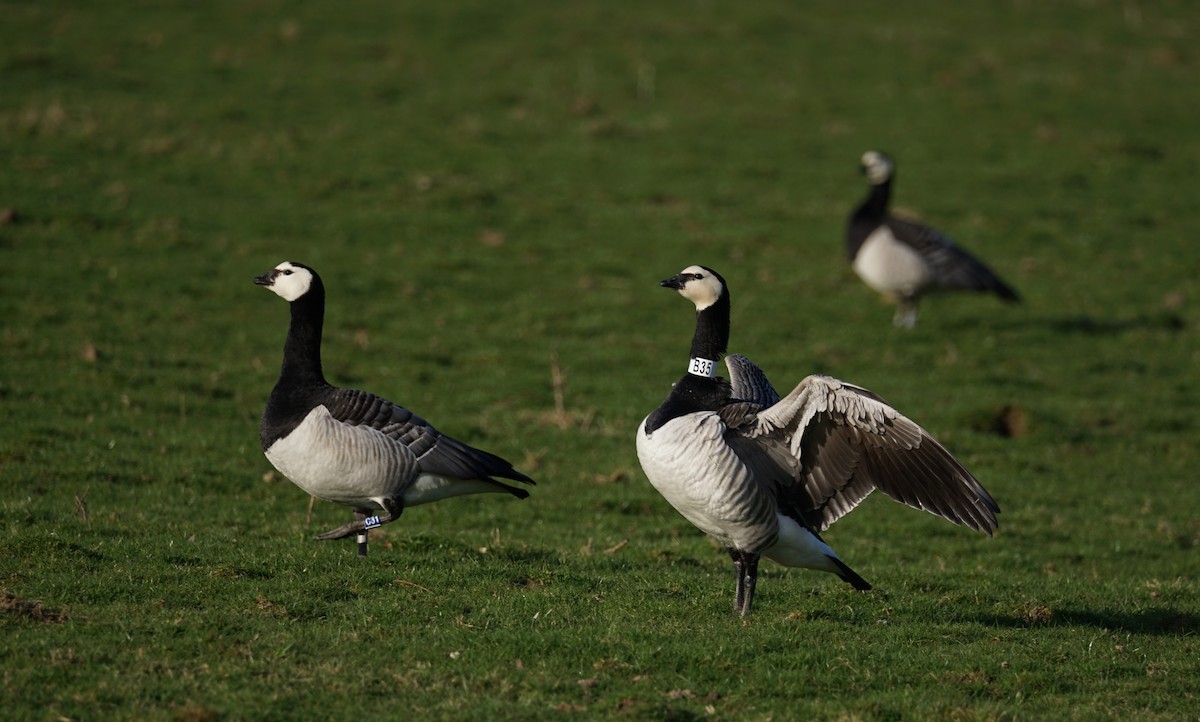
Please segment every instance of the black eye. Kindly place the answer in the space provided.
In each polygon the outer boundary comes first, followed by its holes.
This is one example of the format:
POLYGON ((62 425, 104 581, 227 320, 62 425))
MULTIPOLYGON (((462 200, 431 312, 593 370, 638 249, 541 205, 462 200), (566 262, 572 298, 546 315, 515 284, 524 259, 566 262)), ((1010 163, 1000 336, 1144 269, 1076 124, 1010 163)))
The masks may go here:
POLYGON ((290 275, 294 272, 290 269, 285 269, 283 272, 284 275, 290 275))

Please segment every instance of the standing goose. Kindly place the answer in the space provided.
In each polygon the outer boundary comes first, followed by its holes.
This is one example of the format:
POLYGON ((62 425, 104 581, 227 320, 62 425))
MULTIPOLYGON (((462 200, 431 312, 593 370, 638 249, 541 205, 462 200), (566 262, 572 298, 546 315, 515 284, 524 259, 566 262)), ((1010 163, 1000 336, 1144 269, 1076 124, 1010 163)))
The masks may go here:
POLYGON ((878 488, 898 501, 990 535, 997 526, 998 505, 976 479, 930 435, 870 391, 826 376, 808 376, 782 400, 756 365, 739 355, 725 358, 733 383, 716 376, 717 361, 726 351, 730 330, 730 295, 725 279, 708 267, 691 266, 660 284, 676 291, 695 304, 697 314, 688 372, 677 382, 663 404, 647 416, 637 430, 637 455, 650 482, 683 517, 724 545, 734 562, 736 581, 734 612, 744 616, 751 610, 760 556, 783 565, 831 572, 861 591, 872 586, 846 565, 818 535, 878 488))
POLYGON ((856 273, 868 286, 898 304, 894 325, 912 328, 917 320, 917 304, 922 296, 933 290, 955 290, 993 293, 1005 301, 1019 302, 1019 295, 983 263, 957 245, 947 236, 934 229, 916 222, 891 215, 888 210, 894 171, 892 159, 877 151, 869 151, 862 156, 861 167, 870 185, 868 196, 849 218, 846 239, 847 253, 856 273))
POLYGON ((499 482, 494 476, 532 484, 533 480, 513 468, 510 462, 441 434, 425 420, 398 405, 368 392, 331 386, 323 376, 320 353, 325 301, 324 285, 315 271, 304 264, 286 261, 253 280, 289 302, 291 315, 279 379, 270 395, 260 425, 260 445, 275 468, 312 496, 354 508, 355 521, 314 537, 320 540, 338 539, 357 534, 359 556, 367 556, 367 531, 399 518, 404 508, 459 495, 503 491, 524 499, 528 491, 499 482))

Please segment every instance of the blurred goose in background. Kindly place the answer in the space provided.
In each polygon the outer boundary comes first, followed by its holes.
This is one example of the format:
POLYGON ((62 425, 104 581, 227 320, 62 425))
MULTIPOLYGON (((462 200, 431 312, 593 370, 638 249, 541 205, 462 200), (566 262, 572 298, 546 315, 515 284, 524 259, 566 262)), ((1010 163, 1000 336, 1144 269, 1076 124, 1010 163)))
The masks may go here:
POLYGON ((919 298, 932 291, 943 290, 990 292, 1008 302, 1019 302, 1019 295, 983 263, 957 245, 947 236, 934 229, 916 222, 889 214, 889 203, 895 166, 889 157, 879 151, 869 151, 862 156, 861 167, 870 185, 868 196, 849 218, 846 237, 847 253, 857 275, 870 287, 898 305, 894 319, 895 325, 912 328, 917 322, 919 298))
POLYGON ((464 494, 503 492, 525 499, 529 491, 500 482, 495 476, 533 485, 533 480, 513 468, 508 461, 444 435, 409 410, 371 393, 329 385, 323 374, 320 356, 326 291, 317 272, 303 264, 286 261, 253 280, 290 302, 290 320, 279 379, 270 395, 260 425, 260 445, 275 468, 312 496, 354 508, 355 521, 315 537, 320 540, 338 539, 357 533, 359 556, 367 556, 367 531, 399 518, 404 508, 464 494))
POLYGON ((930 435, 870 391, 826 376, 809 376, 781 399, 760 369, 743 356, 726 357, 731 381, 717 377, 717 364, 727 347, 730 330, 730 294, 725 279, 707 266, 691 266, 660 284, 678 292, 696 305, 696 323, 687 373, 676 383, 664 402, 639 425, 636 439, 638 458, 651 484, 692 524, 720 541, 734 562, 736 578, 734 613, 744 616, 751 611, 760 557, 764 556, 780 564, 830 572, 862 591, 872 586, 845 564, 818 535, 860 503, 874 488, 903 503, 990 535, 997 526, 998 505, 976 479, 930 435))

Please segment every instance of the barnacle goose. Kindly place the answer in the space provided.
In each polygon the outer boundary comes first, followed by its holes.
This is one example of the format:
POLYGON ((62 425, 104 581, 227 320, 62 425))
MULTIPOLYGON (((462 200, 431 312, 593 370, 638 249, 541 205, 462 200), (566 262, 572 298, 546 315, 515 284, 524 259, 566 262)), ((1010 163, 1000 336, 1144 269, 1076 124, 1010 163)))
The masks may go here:
POLYGON ((876 487, 900 502, 990 535, 997 526, 998 505, 976 479, 927 432, 868 390, 825 376, 808 376, 782 400, 760 369, 742 355, 725 358, 731 381, 717 377, 717 362, 726 350, 730 331, 730 293, 724 278, 708 267, 693 265, 661 283, 694 303, 697 313, 688 371, 674 386, 664 402, 639 425, 636 440, 638 458, 651 484, 690 522, 722 543, 733 560, 736 577, 734 613, 745 616, 751 609, 761 555, 780 564, 830 572, 862 591, 872 587, 841 560, 818 535, 856 506, 876 487))
POLYGON ((917 320, 917 305, 923 295, 936 290, 953 290, 991 292, 1008 302, 1019 302, 1018 294, 985 265, 937 230, 910 220, 891 215, 888 210, 895 165, 888 156, 878 151, 868 151, 861 158, 861 168, 871 186, 867 197, 849 218, 846 235, 846 250, 856 273, 868 286, 897 304, 894 322, 896 326, 913 327, 917 320))
POLYGON ((275 468, 312 496, 354 508, 355 521, 316 536, 318 540, 340 539, 357 533, 359 556, 366 556, 368 530, 399 518, 404 508, 459 495, 503 491, 524 499, 528 491, 497 481, 497 477, 533 484, 533 480, 513 468, 508 461, 439 433, 432 425, 406 409, 371 393, 329 385, 323 374, 320 355, 326 293, 321 279, 313 269, 300 263, 285 261, 253 281, 265 286, 290 303, 290 320, 279 379, 270 395, 260 425, 260 445, 275 468))

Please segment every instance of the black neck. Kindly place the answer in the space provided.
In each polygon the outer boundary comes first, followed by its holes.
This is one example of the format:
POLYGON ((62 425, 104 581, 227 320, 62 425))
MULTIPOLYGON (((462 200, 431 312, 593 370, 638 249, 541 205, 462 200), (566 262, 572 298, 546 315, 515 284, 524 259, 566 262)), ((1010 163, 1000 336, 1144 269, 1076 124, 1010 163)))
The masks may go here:
MULTIPOLYGON (((646 419, 645 427, 646 433, 652 433, 672 419, 695 412, 717 410, 729 401, 731 394, 729 382, 722 378, 697 375, 688 372, 674 385, 666 400, 646 419)), ((697 312, 695 330, 691 346, 691 356, 717 363, 726 351, 730 333, 730 310, 729 291, 721 279, 724 287, 721 296, 710 306, 697 312)))
POLYGON ((714 304, 697 312, 695 330, 691 346, 691 357, 719 361, 727 349, 730 333, 730 303, 728 286, 714 304))
POLYGON ((852 215, 848 225, 847 242, 847 252, 850 259, 854 259, 865 240, 887 217, 892 179, 890 178, 880 185, 872 185, 867 196, 852 215))
POLYGON ((892 181, 891 177, 883 183, 872 186, 868 195, 859 209, 859 213, 868 217, 881 220, 887 213, 892 181))
POLYGON ((280 376, 280 384, 286 381, 293 386, 325 385, 320 356, 324 313, 324 289, 319 285, 314 285, 307 294, 290 303, 291 316, 280 376))
POLYGON ((646 418, 645 427, 646 433, 652 433, 673 419, 693 413, 718 410, 731 401, 731 385, 723 378, 705 378, 685 373, 682 378, 674 385, 666 400, 646 418))

